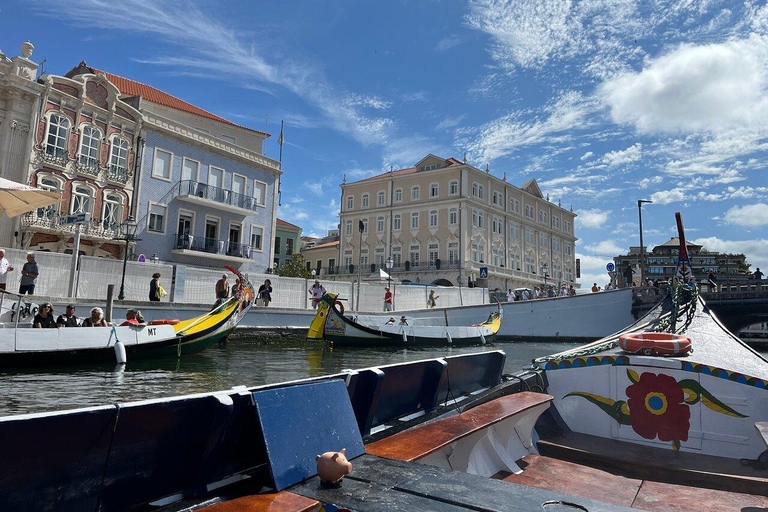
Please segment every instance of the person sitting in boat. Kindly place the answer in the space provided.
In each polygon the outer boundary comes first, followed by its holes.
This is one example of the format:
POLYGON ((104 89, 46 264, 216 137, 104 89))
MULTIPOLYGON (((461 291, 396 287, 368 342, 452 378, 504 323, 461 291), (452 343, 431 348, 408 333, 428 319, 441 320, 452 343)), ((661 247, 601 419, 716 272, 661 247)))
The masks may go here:
POLYGON ((51 303, 47 302, 41 305, 38 312, 35 316, 33 322, 33 326, 36 328, 56 328, 56 323, 53 317, 53 311, 51 303))
POLYGON ((56 321, 56 327, 79 327, 79 319, 75 315, 75 311, 76 309, 74 304, 67 305, 65 310, 65 314, 59 315, 56 321))
POLYGON ((388 321, 384 324, 387 325, 394 325, 395 323, 395 319, 394 317, 390 317, 388 321))
POLYGON ((126 319, 120 326, 142 326, 146 325, 144 319, 139 310, 129 309, 126 313, 126 319))
POLYGON ((405 316, 401 316, 400 322, 399 325, 403 325, 408 326, 409 324, 405 316))
POLYGON ((108 327, 108 323, 106 321, 103 316, 103 310, 98 307, 92 308, 90 317, 85 319, 82 323, 81 327, 108 327))

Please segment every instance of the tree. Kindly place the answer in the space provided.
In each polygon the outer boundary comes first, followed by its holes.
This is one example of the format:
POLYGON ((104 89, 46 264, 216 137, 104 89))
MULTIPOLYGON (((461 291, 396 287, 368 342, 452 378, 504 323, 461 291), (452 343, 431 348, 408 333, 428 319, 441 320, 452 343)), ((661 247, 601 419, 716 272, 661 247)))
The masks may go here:
POLYGON ((304 258, 301 254, 294 254, 291 261, 287 262, 283 265, 275 269, 275 274, 282 277, 297 277, 307 279, 311 278, 311 272, 307 268, 304 258))

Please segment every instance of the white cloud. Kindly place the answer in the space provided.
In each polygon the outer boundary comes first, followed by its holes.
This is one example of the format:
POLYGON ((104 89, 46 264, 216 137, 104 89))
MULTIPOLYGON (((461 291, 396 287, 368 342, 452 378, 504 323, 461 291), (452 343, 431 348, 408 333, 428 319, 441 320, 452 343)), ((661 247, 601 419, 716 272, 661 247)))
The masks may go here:
POLYGON ((581 162, 582 161, 584 161, 592 157, 595 154, 591 151, 589 151, 580 157, 581 162))
POLYGON ((614 242, 609 240, 605 240, 593 245, 589 245, 585 246, 585 249, 597 254, 612 257, 627 253, 627 249, 620 246, 614 242))
POLYGON ((441 122, 436 125, 435 130, 440 131, 452 128, 458 125, 462 121, 466 118, 466 114, 461 114, 463 115, 457 116, 444 118, 441 122))
POLYGON ((652 177, 644 178, 638 182, 639 188, 644 189, 648 188, 653 185, 658 185, 663 181, 663 177, 658 175, 652 177))
POLYGON ((453 34, 446 36, 439 41, 435 47, 435 50, 442 52, 444 52, 460 44, 461 40, 457 35, 453 34))
POLYGON ((654 192, 650 198, 654 203, 659 204, 670 204, 676 202, 681 202, 690 199, 683 190, 679 188, 676 188, 671 190, 654 192))
POLYGON ((620 150, 608 152, 602 157, 601 161, 611 167, 615 167, 629 164, 630 163, 638 161, 642 158, 642 143, 637 143, 632 146, 624 150, 620 150))
POLYGON ((581 227, 588 228, 601 228, 607 221, 611 213, 610 211, 604 211, 597 209, 588 209, 586 210, 581 210, 577 211, 577 216, 576 221, 581 227))
POLYGON ((715 237, 707 237, 694 240, 691 242, 702 246, 710 251, 734 254, 745 254, 747 259, 747 263, 751 264, 752 271, 757 267, 764 269, 768 268, 768 240, 764 239, 740 240, 726 240, 715 237))
POLYGON ((735 206, 728 210, 725 215, 725 221, 731 224, 748 227, 752 227, 768 225, 768 204, 762 203, 747 205, 741 207, 735 206))

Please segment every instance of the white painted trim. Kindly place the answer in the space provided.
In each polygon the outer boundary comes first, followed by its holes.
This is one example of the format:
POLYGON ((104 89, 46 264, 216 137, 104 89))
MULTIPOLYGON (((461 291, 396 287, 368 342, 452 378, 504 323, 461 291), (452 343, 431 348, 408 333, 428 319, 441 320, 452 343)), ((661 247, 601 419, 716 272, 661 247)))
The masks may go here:
POLYGON ((243 178, 243 188, 241 192, 238 192, 242 195, 246 197, 248 188, 247 187, 248 183, 248 179, 246 175, 240 174, 232 171, 232 177, 230 189, 233 193, 237 193, 234 186, 236 177, 243 178))
POLYGON ((221 182, 218 188, 223 190, 226 189, 226 171, 224 168, 208 164, 208 175, 207 184, 210 186, 216 186, 211 184, 211 176, 214 170, 221 171, 221 182))
POLYGON ((161 235, 165 235, 167 231, 168 215, 168 205, 159 202, 149 201, 148 204, 147 214, 146 216, 147 220, 146 229, 147 233, 161 235), (150 230, 149 225, 150 220, 151 216, 151 208, 153 205, 158 206, 165 208, 165 214, 163 218, 163 228, 162 232, 158 231, 150 230))
POLYGON ((158 179, 163 181, 172 182, 173 167, 174 153, 170 151, 157 147, 153 147, 153 156, 151 165, 151 169, 150 173, 152 178, 158 179), (168 178, 155 174, 155 166, 157 154, 158 151, 165 153, 170 155, 169 170, 169 174, 168 178))
POLYGON ((70 214, 73 214, 74 208, 74 202, 76 194, 76 188, 79 186, 85 187, 87 189, 91 191, 90 200, 91 198, 89 211, 87 213, 93 214, 95 203, 95 198, 98 187, 90 183, 77 180, 73 180, 71 183, 71 195, 70 199, 69 210, 70 214))
POLYGON ((254 179, 253 182, 253 196, 255 199, 255 195, 256 185, 259 184, 263 184, 264 186, 262 198, 262 202, 261 203, 257 203, 256 202, 257 206, 263 207, 266 207, 266 195, 268 191, 269 185, 268 187, 268 183, 258 180, 254 179))
POLYGON ((184 165, 187 161, 197 163, 197 169, 194 178, 191 180, 200 183, 199 177, 200 173, 201 162, 197 160, 184 156, 182 160, 182 163, 180 180, 184 181, 183 175, 184 169, 184 165))
MULTIPOLYGON (((179 208, 177 212, 177 219, 176 228, 178 231, 179 222, 182 215, 192 216, 192 220, 190 229, 190 233, 194 236, 194 230, 196 223, 196 211, 182 208, 179 208)), ((177 231, 177 235, 179 234, 177 231)))
POLYGON ((257 229, 261 229, 261 247, 252 246, 252 251, 260 252, 264 253, 263 252, 265 237, 265 227, 261 225, 251 224, 250 228, 249 245, 253 237, 254 231, 257 229))

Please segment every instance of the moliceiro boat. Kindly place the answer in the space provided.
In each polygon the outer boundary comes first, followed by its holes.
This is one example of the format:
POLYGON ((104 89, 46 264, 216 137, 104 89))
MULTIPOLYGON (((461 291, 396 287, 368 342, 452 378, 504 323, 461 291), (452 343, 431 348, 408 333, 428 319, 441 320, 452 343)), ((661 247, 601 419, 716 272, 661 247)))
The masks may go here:
POLYGON ((200 351, 224 339, 229 335, 252 306, 254 294, 252 284, 234 268, 226 267, 238 276, 243 284, 241 292, 225 301, 218 302, 208 313, 184 320, 155 320, 141 326, 118 326, 89 328, 73 327, 41 329, 33 327, 31 322, 38 309, 38 304, 25 302, 25 297, 7 292, 0 293, 0 320, 3 326, 0 330, 0 366, 11 366, 37 364, 58 364, 117 360, 120 364, 134 357, 149 357, 178 356, 200 351))
POLYGON ((343 305, 338 299, 336 294, 326 293, 318 303, 317 312, 308 332, 307 339, 311 341, 319 341, 324 340, 336 346, 355 346, 359 347, 378 346, 429 345, 477 345, 492 341, 500 329, 503 315, 501 308, 497 305, 496 310, 490 312, 488 319, 479 324, 463 326, 420 325, 412 319, 409 323, 407 316, 400 316, 399 322, 394 316, 377 324, 364 325, 344 315, 343 305))

